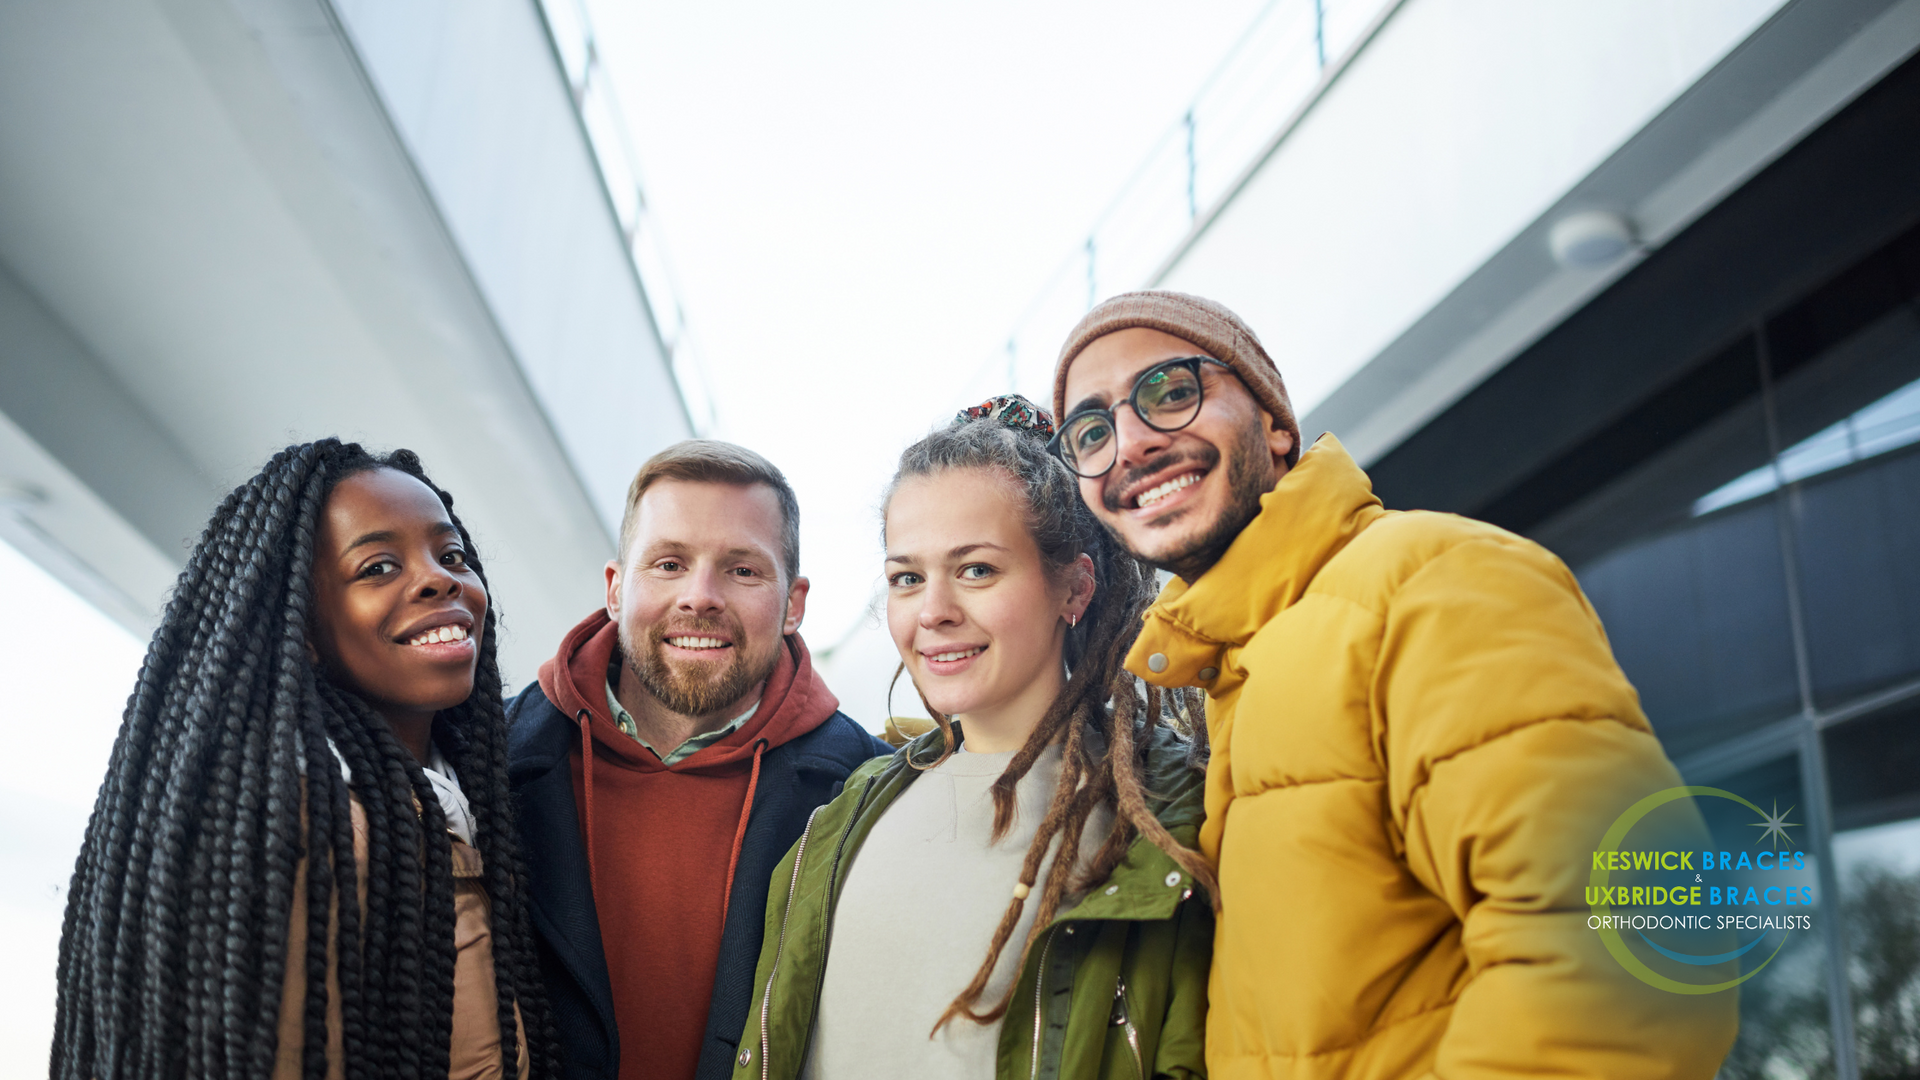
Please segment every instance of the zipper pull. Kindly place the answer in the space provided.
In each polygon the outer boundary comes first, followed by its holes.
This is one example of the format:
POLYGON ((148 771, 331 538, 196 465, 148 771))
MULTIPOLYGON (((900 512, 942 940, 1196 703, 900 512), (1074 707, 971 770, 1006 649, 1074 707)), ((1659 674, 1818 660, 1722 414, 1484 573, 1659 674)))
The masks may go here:
POLYGON ((1110 1019, 1110 1026, 1124 1029, 1124 1036, 1135 1068, 1134 1073, 1135 1077, 1143 1080, 1146 1076, 1140 1043, 1139 1033, 1128 1017, 1125 1000, 1126 986, 1123 975, 1117 979, 1113 1009, 1110 1019))

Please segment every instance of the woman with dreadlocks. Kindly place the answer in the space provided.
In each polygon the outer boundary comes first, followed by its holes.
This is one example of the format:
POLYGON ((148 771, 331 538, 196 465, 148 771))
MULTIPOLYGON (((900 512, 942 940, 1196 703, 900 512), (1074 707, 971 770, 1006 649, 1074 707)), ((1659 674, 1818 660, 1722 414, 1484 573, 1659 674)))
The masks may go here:
POLYGON ((411 451, 381 456, 333 439, 286 448, 219 505, 174 589, 130 699, 71 884, 59 957, 59 997, 50 1071, 55 1080, 116 1080, 123 1077, 433 1078, 550 1076, 543 1006, 507 796, 505 726, 492 611, 480 562, 447 494, 433 485, 411 451))
POLYGON ((1202 757, 1167 722, 1189 708, 1139 684, 1121 666, 1154 591, 1152 574, 1107 540, 1077 495, 1073 477, 1047 449, 1049 414, 1014 395, 971 409, 904 452, 884 506, 888 630, 937 728, 852 774, 841 796, 818 811, 775 876, 753 1010, 736 1059, 736 1077, 926 1078, 1201 1077, 1214 884, 1211 868, 1192 848, 1202 816, 1202 757))

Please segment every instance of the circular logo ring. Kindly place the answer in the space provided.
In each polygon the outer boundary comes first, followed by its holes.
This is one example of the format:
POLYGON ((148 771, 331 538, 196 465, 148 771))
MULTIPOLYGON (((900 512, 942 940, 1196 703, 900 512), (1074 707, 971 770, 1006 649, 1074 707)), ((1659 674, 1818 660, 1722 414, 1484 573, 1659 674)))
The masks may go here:
MULTIPOLYGON (((1756 975, 1778 955, 1786 940, 1785 935, 1770 955, 1757 966, 1734 979, 1710 984, 1692 984, 1678 981, 1653 970, 1631 951, 1617 929, 1603 921, 1598 931, 1608 951, 1633 975, 1649 985, 1675 993, 1699 995, 1715 993, 1735 987, 1756 975)), ((1654 809, 1679 799, 1691 796, 1709 796, 1732 800, 1764 816, 1765 811, 1741 796, 1723 789, 1704 786, 1682 786, 1657 792, 1642 799, 1622 814, 1602 837, 1600 848, 1603 852, 1616 852, 1628 832, 1654 809)), ((1592 885, 1603 888, 1607 885, 1610 871, 1603 864, 1592 871, 1590 881, 1592 885)), ((1601 903, 1589 906, 1595 915, 1609 916, 1612 905, 1601 903)))

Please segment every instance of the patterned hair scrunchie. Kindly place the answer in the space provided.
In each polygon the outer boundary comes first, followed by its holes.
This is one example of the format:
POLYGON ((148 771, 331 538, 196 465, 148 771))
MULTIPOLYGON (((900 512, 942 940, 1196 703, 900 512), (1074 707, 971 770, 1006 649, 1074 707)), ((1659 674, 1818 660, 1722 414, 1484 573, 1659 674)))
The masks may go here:
POLYGON ((1056 433, 1051 413, 1018 394, 1007 394, 993 397, 978 405, 967 408, 957 413, 953 423, 957 426, 981 420, 992 419, 1013 428, 1037 432, 1041 437, 1050 439, 1056 433))

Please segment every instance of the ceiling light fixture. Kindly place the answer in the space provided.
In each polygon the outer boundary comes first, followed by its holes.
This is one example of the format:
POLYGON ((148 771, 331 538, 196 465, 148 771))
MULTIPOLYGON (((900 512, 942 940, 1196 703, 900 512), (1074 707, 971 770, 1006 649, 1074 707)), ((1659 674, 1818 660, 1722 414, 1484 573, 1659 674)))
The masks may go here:
POLYGON ((1586 270, 1598 269, 1614 262, 1634 246, 1633 224, 1620 214, 1596 210, 1573 213, 1554 223, 1549 231, 1548 244, 1555 261, 1567 269, 1586 270))

